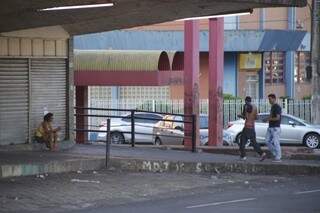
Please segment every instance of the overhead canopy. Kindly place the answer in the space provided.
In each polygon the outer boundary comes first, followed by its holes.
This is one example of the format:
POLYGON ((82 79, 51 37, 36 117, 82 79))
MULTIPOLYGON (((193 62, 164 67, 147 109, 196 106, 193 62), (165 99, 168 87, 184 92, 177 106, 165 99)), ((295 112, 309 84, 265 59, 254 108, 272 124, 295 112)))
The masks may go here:
POLYGON ((77 71, 151 71, 166 70, 170 70, 170 63, 169 58, 167 53, 163 51, 143 51, 135 50, 137 51, 105 50, 74 50, 74 70, 77 71))
MULTIPOLYGON (((150 31, 116 30, 118 31, 105 32, 101 33, 77 36, 74 39, 74 48, 85 50, 94 49, 99 50, 109 48, 119 50, 154 50, 177 51, 184 51, 183 35, 183 31, 150 31)), ((301 50, 306 51, 310 51, 310 34, 304 31, 276 30, 225 30, 224 33, 224 50, 227 52, 243 52, 250 51, 254 52, 277 51, 297 51, 301 50)), ((201 31, 199 39, 200 41, 200 51, 209 51, 209 31, 201 31)))
POLYGON ((54 0, 48 1, 30 0, 26 1, 16 0, 2 0, 0 8, 0 32, 7 32, 25 29, 40 27, 61 25, 68 32, 72 35, 75 35, 128 28, 133 27, 164 22, 189 17, 230 13, 256 8, 267 7, 301 7, 306 5, 307 0, 196 0, 168 0, 164 1, 156 0, 116 0, 112 1, 116 6, 106 8, 84 9, 53 11, 37 11, 39 9, 70 5, 102 3, 111 2, 104 0, 54 0))

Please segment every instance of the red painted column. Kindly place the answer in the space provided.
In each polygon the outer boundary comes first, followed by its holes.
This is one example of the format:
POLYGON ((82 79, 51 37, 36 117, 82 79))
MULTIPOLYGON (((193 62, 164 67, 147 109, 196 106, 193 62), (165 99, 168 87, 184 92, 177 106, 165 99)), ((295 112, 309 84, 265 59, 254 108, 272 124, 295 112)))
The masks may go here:
POLYGON ((224 61, 224 22, 223 18, 214 18, 209 20, 209 145, 214 146, 218 146, 222 145, 223 141, 222 135, 223 127, 223 83, 224 61))
MULTIPOLYGON (((184 113, 188 115, 195 114, 197 118, 195 119, 198 121, 199 119, 199 25, 198 21, 193 20, 191 21, 185 21, 184 26, 184 113)), ((185 124, 185 128, 184 132, 186 137, 184 142, 185 148, 190 149, 192 148, 192 142, 191 138, 192 134, 192 124, 185 124)), ((196 145, 200 144, 199 143, 199 121, 197 122, 195 136, 196 140, 196 145)))
MULTIPOLYGON (((84 108, 88 107, 88 86, 76 86, 76 107, 84 107, 84 108)), ((76 129, 87 129, 88 119, 88 117, 78 116, 76 118, 76 129)), ((76 138, 75 139, 76 143, 85 143, 86 140, 87 142, 87 137, 88 133, 86 132, 78 132, 77 130, 76 134, 76 138)), ((76 109, 76 114, 87 114, 87 110, 80 109, 76 109)))

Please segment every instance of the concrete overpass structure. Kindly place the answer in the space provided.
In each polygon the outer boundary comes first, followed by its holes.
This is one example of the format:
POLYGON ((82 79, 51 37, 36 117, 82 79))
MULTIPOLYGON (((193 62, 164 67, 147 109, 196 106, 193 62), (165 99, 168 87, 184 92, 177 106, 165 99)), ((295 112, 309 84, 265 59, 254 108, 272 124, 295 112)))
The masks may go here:
MULTIPOLYGON (((1 2, 0 13, 0 145, 31 143, 33 131, 37 124, 41 121, 44 111, 51 111, 57 115, 57 122, 65 128, 61 140, 73 140, 72 134, 73 130, 73 47, 72 36, 75 35, 120 29, 157 23, 189 17, 193 17, 232 13, 247 11, 253 8, 270 7, 301 7, 306 5, 306 0, 218 0, 212 1, 202 0, 198 1, 188 0, 161 1, 155 0, 114 0, 114 7, 83 9, 44 11, 41 9, 64 6, 105 3, 112 1, 96 0, 97 1, 88 0, 31 1, 5 0, 1 2)), ((213 82, 209 92, 210 96, 210 144, 217 144, 221 135, 220 131, 222 127, 218 125, 222 99, 221 94, 221 68, 223 61, 223 31, 221 20, 213 19, 210 22, 210 81, 213 82)), ((185 88, 185 114, 197 113, 198 108, 197 103, 198 98, 199 44, 198 25, 196 21, 186 21, 185 26, 184 82, 185 88)))

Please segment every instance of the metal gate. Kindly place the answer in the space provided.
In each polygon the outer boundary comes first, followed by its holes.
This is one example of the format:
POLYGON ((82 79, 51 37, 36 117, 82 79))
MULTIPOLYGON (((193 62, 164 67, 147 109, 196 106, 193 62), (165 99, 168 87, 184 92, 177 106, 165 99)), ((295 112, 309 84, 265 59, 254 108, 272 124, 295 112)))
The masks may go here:
POLYGON ((28 112, 29 106, 28 102, 29 94, 29 87, 28 80, 29 82, 28 69, 28 59, 8 59, 2 58, 0 61, 0 145, 15 144, 20 144, 24 143, 28 141, 28 112))
POLYGON ((67 71, 66 59, 61 59, 47 58, 45 59, 31 59, 31 107, 32 111, 31 122, 31 127, 32 131, 43 121, 43 117, 45 112, 52 112, 54 115, 54 126, 59 126, 63 129, 59 135, 60 140, 64 140, 66 135, 66 104, 67 90, 66 86, 67 78, 67 71))

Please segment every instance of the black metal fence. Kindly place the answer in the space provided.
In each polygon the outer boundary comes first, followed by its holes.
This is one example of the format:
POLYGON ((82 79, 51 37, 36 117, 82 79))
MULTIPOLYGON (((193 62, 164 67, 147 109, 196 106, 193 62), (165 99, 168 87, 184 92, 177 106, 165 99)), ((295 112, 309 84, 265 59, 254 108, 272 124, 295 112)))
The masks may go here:
POLYGON ((75 129, 76 133, 95 133, 97 137, 94 139, 106 142, 107 145, 111 143, 119 143, 130 144, 133 148, 137 142, 140 143, 151 143, 156 144, 157 139, 164 138, 170 142, 172 138, 179 138, 182 146, 184 141, 191 140, 192 149, 193 153, 196 149, 196 137, 195 139, 196 117, 193 115, 187 115, 175 113, 152 112, 144 110, 113 109, 103 108, 91 108, 75 107, 76 127, 75 129), (183 130, 188 128, 190 135, 184 135, 183 130), (118 141, 113 141, 117 136, 121 136, 122 140, 118 141), (92 122, 85 122, 86 120, 90 120, 90 117, 92 122), (157 127, 159 131, 154 131, 157 127), (143 140, 139 140, 139 138, 143 138, 143 140))
MULTIPOLYGON (((93 107, 106 108, 113 106, 123 109, 129 108, 133 109, 142 110, 165 113, 176 113, 183 114, 184 105, 183 100, 136 100, 128 99, 118 100, 115 102, 111 100, 99 100, 95 99, 90 101, 90 105, 93 107)), ((311 100, 280 99, 279 98, 278 103, 283 107, 283 112, 300 118, 309 122, 311 121, 311 100)), ((236 116, 241 113, 244 104, 244 100, 240 99, 234 99, 230 100, 224 100, 223 107, 223 125, 226 126, 228 122, 239 119, 236 116)), ((267 99, 254 99, 253 102, 257 107, 259 112, 269 112, 271 107, 267 99)), ((200 102, 200 114, 208 114, 208 100, 203 98, 200 102)), ((92 118, 91 124, 95 122, 92 118)))

